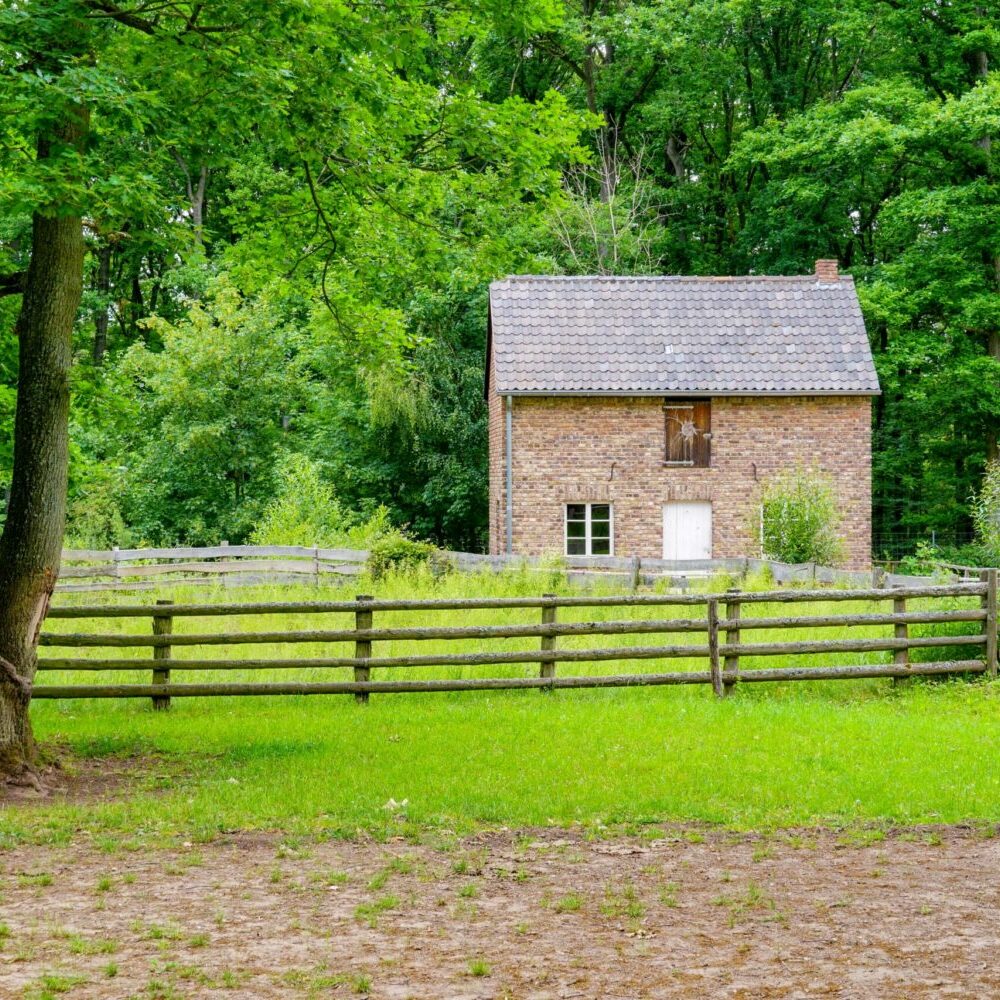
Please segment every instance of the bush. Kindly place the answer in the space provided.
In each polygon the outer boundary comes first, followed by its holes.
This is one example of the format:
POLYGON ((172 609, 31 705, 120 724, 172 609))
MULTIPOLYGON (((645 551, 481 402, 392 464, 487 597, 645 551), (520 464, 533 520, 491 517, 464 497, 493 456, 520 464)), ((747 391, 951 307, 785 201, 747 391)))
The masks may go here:
POLYGON ((842 545, 837 533, 838 516, 833 485, 829 477, 817 471, 799 467, 779 474, 764 484, 761 496, 762 521, 757 529, 762 533, 762 549, 766 558, 788 563, 813 562, 829 566, 837 565, 842 555, 842 545))
POLYGON ((993 460, 987 464, 980 492, 971 498, 971 512, 976 531, 977 540, 987 560, 986 564, 995 565, 1000 561, 1000 460, 993 460))
POLYGON ((318 464, 301 454, 291 454, 284 457, 278 469, 278 492, 264 510, 250 537, 251 543, 261 545, 312 545, 364 549, 384 538, 400 537, 400 532, 391 523, 388 509, 381 504, 366 518, 344 509, 331 485, 323 480, 318 464))
POLYGON ((368 569, 374 579, 380 579, 391 571, 408 571, 430 563, 438 549, 429 543, 409 539, 397 532, 393 534, 379 539, 371 545, 368 560, 368 569))

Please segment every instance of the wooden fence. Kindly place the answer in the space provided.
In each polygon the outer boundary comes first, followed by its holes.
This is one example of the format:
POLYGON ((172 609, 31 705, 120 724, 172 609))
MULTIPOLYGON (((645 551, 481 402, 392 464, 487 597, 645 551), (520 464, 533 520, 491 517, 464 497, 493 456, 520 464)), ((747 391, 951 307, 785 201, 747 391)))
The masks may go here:
POLYGON ((164 600, 152 606, 57 606, 49 610, 49 619, 151 618, 151 634, 43 632, 39 644, 48 649, 152 649, 152 659, 130 658, 42 657, 38 671, 151 671, 151 683, 35 685, 34 698, 151 698, 156 708, 167 708, 171 697, 228 695, 353 694, 362 702, 372 693, 448 691, 519 688, 617 687, 639 685, 710 684, 719 697, 739 683, 793 680, 820 680, 976 673, 997 674, 997 570, 991 570, 979 581, 945 586, 846 590, 727 591, 713 594, 639 594, 407 600, 377 600, 364 594, 351 601, 245 604, 175 604, 164 600), (353 627, 324 630, 174 633, 176 619, 267 615, 272 614, 353 615, 353 627), (353 644, 353 655, 243 660, 174 658, 175 648, 275 644, 353 644), (522 609, 540 613, 533 622, 495 625, 375 627, 378 616, 389 611, 428 615, 431 611, 522 609), (171 672, 345 667, 354 672, 351 680, 244 683, 174 681, 171 672), (373 645, 388 641, 528 639, 540 640, 535 648, 394 656, 373 656, 373 645), (431 679, 372 679, 372 671, 392 673, 399 668, 438 666, 481 667, 538 664, 537 676, 431 679), (663 661, 690 657, 707 660, 707 669, 623 674, 561 675, 559 665, 613 661, 663 661), (892 661, 832 666, 745 668, 740 658, 892 652, 892 661), (761 630, 851 628, 892 625, 893 636, 801 640, 786 642, 746 641, 742 633, 761 630), (751 613, 760 605, 818 602, 889 602, 892 609, 861 613, 763 616, 751 613), (690 607, 695 617, 652 617, 591 621, 559 621, 560 608, 662 608, 690 607), (694 643, 558 648, 559 637, 582 636, 668 635, 691 633, 702 637, 694 643), (979 647, 976 658, 913 663, 909 650, 930 647, 979 647), (912 636, 910 625, 978 623, 976 634, 912 636), (953 608, 907 608, 908 599, 978 598, 972 606, 953 608))
MULTIPOLYGON (((276 546, 230 545, 224 541, 217 546, 96 550, 65 550, 58 589, 63 592, 81 592, 155 589, 172 582, 194 585, 249 585, 273 582, 320 583, 326 579, 356 577, 366 569, 369 551, 315 546, 276 546)), ((666 579, 683 590, 693 578, 724 572, 739 578, 767 568, 776 584, 837 584, 858 587, 903 585, 936 582, 934 578, 887 574, 881 567, 869 572, 843 570, 810 563, 790 564, 755 558, 730 558, 684 561, 631 557, 542 557, 495 555, 442 551, 435 555, 432 566, 435 570, 484 571, 524 570, 549 575, 558 571, 579 582, 595 575, 633 587, 666 579)))

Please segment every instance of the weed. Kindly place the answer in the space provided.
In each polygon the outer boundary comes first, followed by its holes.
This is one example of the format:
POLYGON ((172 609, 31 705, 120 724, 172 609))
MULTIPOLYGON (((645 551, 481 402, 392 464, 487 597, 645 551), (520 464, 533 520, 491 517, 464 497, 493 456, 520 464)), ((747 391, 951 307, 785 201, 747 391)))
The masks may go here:
POLYGON ((349 877, 346 872, 331 869, 312 872, 310 876, 310 881, 314 884, 330 887, 344 885, 348 883, 349 877))
POLYGON ((77 935, 71 938, 70 951, 73 954, 88 955, 111 954, 117 951, 118 945, 114 939, 87 939, 77 935))
POLYGON ((668 882, 660 887, 659 898, 660 902, 664 905, 671 908, 677 908, 678 904, 677 894, 679 887, 676 882, 668 882))
POLYGON ((43 873, 34 874, 22 874, 18 876, 18 885, 21 887, 46 887, 53 884, 53 876, 49 873, 43 873))
POLYGON ((613 918, 627 918, 634 927, 645 916, 646 908, 633 885, 625 884, 622 888, 606 887, 605 896, 600 908, 603 915, 613 918))
POLYGON ((469 960, 468 969, 470 975, 476 977, 485 977, 489 975, 491 970, 489 964, 484 960, 480 958, 469 960))
POLYGON ((554 904, 554 910, 558 913, 567 913, 579 911, 583 905, 583 900, 581 896, 575 893, 571 893, 564 896, 554 904))
POLYGON ((37 982, 30 985, 25 992, 25 997, 31 1000, 46 1000, 57 995, 67 993, 76 986, 86 982, 86 977, 51 974, 47 974, 40 977, 37 982))
POLYGON ((386 895, 368 904, 362 904, 355 908, 355 918, 368 924, 372 929, 377 925, 378 919, 381 914, 396 908, 401 904, 397 896, 386 895))
POLYGON ((737 897, 721 895, 712 900, 714 905, 724 906, 729 909, 728 925, 731 929, 748 916, 752 911, 763 911, 767 914, 769 919, 782 924, 787 924, 787 916, 777 908, 775 901, 755 881, 750 881, 744 895, 737 897))
POLYGON ((478 894, 478 887, 473 883, 469 883, 459 888, 459 896, 463 898, 475 898, 478 894))

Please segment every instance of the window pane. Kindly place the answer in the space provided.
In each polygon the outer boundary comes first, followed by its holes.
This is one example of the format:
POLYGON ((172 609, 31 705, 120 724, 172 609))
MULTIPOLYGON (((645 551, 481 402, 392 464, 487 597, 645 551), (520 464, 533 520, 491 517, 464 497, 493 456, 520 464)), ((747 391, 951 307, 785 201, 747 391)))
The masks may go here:
POLYGON ((584 539, 571 538, 567 540, 567 555, 586 555, 586 544, 584 539))
POLYGON ((610 539, 594 537, 592 541, 592 555, 610 555, 610 539))
POLYGON ((583 521, 573 522, 567 522, 567 537, 572 538, 584 538, 586 525, 583 521))
POLYGON ((609 520, 610 516, 610 506, 607 504, 593 504, 591 507, 591 515, 593 520, 609 520))
POLYGON ((602 538, 606 539, 610 537, 610 522, 606 521, 601 522, 595 521, 592 525, 592 535, 593 539, 602 538))
POLYGON ((586 517, 586 504, 569 504, 566 509, 567 513, 567 520, 584 520, 586 517))

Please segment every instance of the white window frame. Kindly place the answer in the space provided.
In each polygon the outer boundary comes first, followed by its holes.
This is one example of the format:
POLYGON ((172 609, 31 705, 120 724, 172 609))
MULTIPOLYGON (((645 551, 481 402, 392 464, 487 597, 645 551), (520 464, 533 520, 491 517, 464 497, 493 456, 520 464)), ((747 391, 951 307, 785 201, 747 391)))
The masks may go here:
POLYGON ((569 506, 585 506, 585 533, 584 537, 585 545, 585 552, 576 556, 601 558, 614 556, 615 542, 615 517, 614 504, 609 501, 596 501, 590 502, 579 501, 564 503, 564 555, 570 557, 569 546, 570 539, 568 531, 569 520, 569 506), (592 550, 593 539, 592 534, 592 506, 607 506, 609 511, 608 523, 609 527, 609 551, 607 556, 594 556, 592 550))

